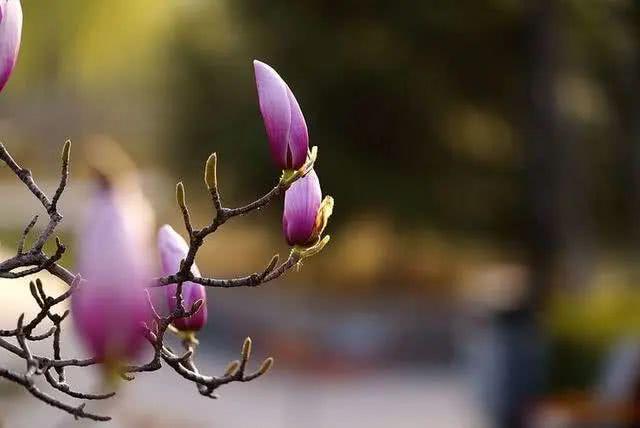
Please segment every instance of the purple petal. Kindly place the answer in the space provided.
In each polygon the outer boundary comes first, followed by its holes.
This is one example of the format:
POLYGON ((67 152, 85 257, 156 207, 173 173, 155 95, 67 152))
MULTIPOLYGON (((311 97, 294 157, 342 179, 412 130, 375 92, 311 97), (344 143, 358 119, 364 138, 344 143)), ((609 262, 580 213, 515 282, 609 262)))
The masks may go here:
POLYGON ((289 135, 291 123, 291 110, 287 86, 274 69, 262 62, 254 60, 254 68, 260 108, 270 145, 271 154, 275 163, 283 169, 287 169, 288 145, 289 135))
MULTIPOLYGON (((158 232, 158 247, 160 254, 162 270, 164 275, 171 275, 177 273, 180 268, 180 263, 187 255, 189 247, 185 240, 169 225, 163 225, 158 232)), ((177 320, 173 323, 176 328, 185 331, 196 331, 201 329, 205 324, 207 319, 206 294, 205 287, 201 285, 189 281, 184 283, 182 292, 184 305, 187 310, 198 300, 204 300, 204 303, 198 312, 189 318, 182 318, 177 320)), ((166 298, 168 307, 171 312, 175 310, 177 305, 176 293, 177 285, 172 284, 165 287, 166 298)), ((195 275, 200 276, 199 270, 194 262, 191 268, 191 272, 195 275)))
POLYGON ((19 0, 0 0, 0 91, 4 88, 15 66, 19 50, 21 37, 22 24, 23 18, 21 5, 19 0))
POLYGON ((286 192, 284 204, 283 223, 283 229, 287 242, 291 245, 304 245, 308 243, 312 235, 318 210, 321 203, 321 190, 319 180, 315 172, 312 169, 306 176, 294 182, 286 192))
POLYGON ((135 229, 126 224, 130 218, 123 210, 114 191, 110 188, 102 187, 96 191, 89 202, 86 214, 86 224, 80 229, 79 242, 78 271, 86 281, 72 296, 72 313, 76 328, 87 346, 98 359, 126 360, 134 357, 144 344, 144 336, 140 325, 148 319, 149 313, 144 292, 144 288, 150 277, 145 256, 149 250, 141 245, 142 240, 131 232, 135 229))
POLYGON ((299 105, 292 91, 287 86, 287 90, 290 104, 291 114, 291 121, 288 146, 291 154, 291 164, 288 166, 292 169, 298 169, 302 167, 306 160, 308 151, 309 143, 307 126, 303 115, 299 105))

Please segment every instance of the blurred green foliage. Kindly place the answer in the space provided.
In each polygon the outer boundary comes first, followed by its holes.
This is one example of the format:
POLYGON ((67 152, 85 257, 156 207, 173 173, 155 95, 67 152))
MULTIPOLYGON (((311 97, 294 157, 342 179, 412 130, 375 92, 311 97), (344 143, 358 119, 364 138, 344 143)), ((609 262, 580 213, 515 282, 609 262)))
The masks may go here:
POLYGON ((191 148, 187 152, 176 146, 175 156, 190 154, 183 161, 190 163, 194 157, 202 158, 213 143, 222 153, 233 153, 244 164, 243 178, 253 183, 274 176, 262 145, 265 139, 257 107, 250 60, 256 57, 273 65, 289 83, 302 104, 311 132, 311 143, 320 146, 319 171, 324 189, 339 200, 339 216, 348 216, 365 209, 392 216, 404 224, 425 223, 496 226, 503 230, 511 221, 517 184, 505 179, 518 172, 513 163, 514 150, 509 126, 498 114, 512 96, 515 76, 508 71, 517 60, 517 8, 510 2, 463 2, 416 2, 407 7, 391 2, 332 2, 241 1, 209 4, 185 19, 175 47, 176 60, 185 67, 172 69, 178 73, 173 98, 179 117, 176 123, 177 138, 191 148), (465 157, 455 151, 465 151, 465 143, 451 148, 446 142, 460 132, 454 116, 458 114, 479 131, 482 147, 473 142, 465 157), (209 30, 219 24, 235 33, 222 48, 216 41, 203 41, 201 28, 209 30))
MULTIPOLYGON (((251 60, 256 57, 273 65, 290 84, 301 103, 310 128, 311 143, 320 146, 319 172, 324 189, 338 200, 336 220, 352 217, 363 210, 391 217, 402 228, 418 224, 501 239, 518 240, 526 218, 523 157, 523 121, 527 99, 523 82, 530 60, 525 46, 527 2, 511 0, 394 2, 380 1, 283 1, 240 0, 223 2, 193 2, 193 8, 182 15, 170 55, 167 127, 172 145, 171 158, 180 161, 179 169, 187 175, 196 159, 204 159, 211 150, 222 152, 222 166, 239 169, 241 182, 249 188, 274 176, 269 160, 252 78, 251 60)), ((579 152, 586 151, 591 185, 588 197, 604 229, 612 228, 608 211, 626 196, 617 152, 601 146, 617 125, 608 93, 617 68, 634 48, 631 3, 593 0, 559 2, 559 31, 562 37, 562 71, 557 90, 558 103, 566 120, 580 126, 579 152)))

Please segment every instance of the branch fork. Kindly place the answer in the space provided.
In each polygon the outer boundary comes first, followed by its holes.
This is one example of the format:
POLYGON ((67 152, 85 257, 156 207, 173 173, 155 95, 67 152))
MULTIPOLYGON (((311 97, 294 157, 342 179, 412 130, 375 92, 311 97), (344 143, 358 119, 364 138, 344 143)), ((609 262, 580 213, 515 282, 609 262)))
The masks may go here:
MULTIPOLYGON (((79 359, 75 358, 63 359, 61 337, 64 322, 69 314, 68 309, 61 314, 53 312, 56 306, 68 300, 84 282, 82 278, 59 264, 66 251, 65 245, 55 236, 56 251, 49 256, 43 250, 63 218, 58 206, 68 182, 71 142, 66 140, 62 150, 60 178, 58 186, 51 197, 47 196, 37 184, 31 171, 19 165, 0 142, 0 158, 40 203, 48 218, 48 222, 29 248, 26 242, 36 227, 40 216, 36 214, 24 229, 18 241, 15 256, 0 262, 0 278, 16 279, 46 271, 65 282, 69 287, 65 292, 55 297, 47 295, 41 279, 37 278, 29 284, 30 293, 40 310, 32 319, 27 320, 24 313, 19 316, 15 328, 10 330, 0 330, 0 348, 24 360, 25 368, 22 373, 0 367, 0 377, 21 386, 37 399, 71 415, 76 419, 108 421, 111 417, 86 411, 86 403, 72 405, 41 389, 35 383, 35 378, 42 377, 57 395, 85 401, 104 400, 113 397, 117 392, 87 393, 74 390, 66 381, 66 370, 99 365, 103 363, 95 358, 79 359), (51 339, 51 356, 37 355, 30 350, 29 343, 51 339), (16 340, 17 345, 9 341, 10 337, 16 340), (44 326, 43 332, 35 333, 44 326)), ((178 304, 175 310, 165 316, 159 314, 146 292, 152 320, 141 327, 147 340, 153 348, 152 358, 145 364, 120 367, 119 375, 126 380, 134 380, 137 373, 158 371, 165 364, 171 368, 182 378, 195 384, 200 395, 210 398, 217 398, 215 392, 219 387, 234 382, 249 382, 267 373, 273 365, 273 357, 266 358, 254 372, 246 372, 253 346, 250 337, 244 341, 239 359, 231 362, 220 377, 200 373, 195 360, 198 342, 194 335, 184 335, 171 325, 177 319, 194 315, 201 309, 204 302, 200 299, 186 309, 182 297, 182 283, 189 281, 211 287, 233 288, 262 286, 278 278, 300 264, 302 260, 319 252, 328 241, 328 236, 312 247, 306 249, 294 248, 282 263, 276 253, 263 269, 243 277, 224 279, 195 276, 191 270, 197 254, 205 239, 230 219, 259 210, 281 195, 298 179, 306 175, 313 167, 317 157, 317 147, 309 152, 306 162, 298 171, 285 171, 276 185, 262 197, 246 205, 234 208, 224 207, 219 191, 217 173, 217 156, 214 152, 206 161, 204 177, 214 211, 211 222, 199 229, 193 227, 183 184, 179 182, 176 187, 176 198, 189 238, 189 250, 178 271, 172 275, 154 279, 149 283, 148 288, 177 284, 176 293, 178 304), (178 353, 164 342, 167 331, 181 338, 183 351, 178 353)))

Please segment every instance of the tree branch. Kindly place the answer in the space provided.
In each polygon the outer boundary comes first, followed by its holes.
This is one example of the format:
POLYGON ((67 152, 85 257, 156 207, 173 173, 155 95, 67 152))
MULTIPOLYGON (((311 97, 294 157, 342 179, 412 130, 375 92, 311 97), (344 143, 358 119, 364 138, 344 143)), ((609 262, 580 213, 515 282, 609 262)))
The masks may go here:
MULTIPOLYGON (((109 417, 86 412, 84 404, 74 407, 39 389, 33 380, 41 375, 52 389, 71 398, 85 400, 102 400, 112 398, 115 393, 92 394, 75 391, 66 382, 65 369, 86 367, 103 364, 96 358, 62 358, 61 339, 63 322, 69 314, 68 310, 61 314, 52 312, 54 307, 68 300, 78 287, 84 286, 82 278, 59 264, 66 251, 65 246, 56 237, 56 251, 49 257, 43 250, 46 243, 53 235, 62 218, 58 205, 68 182, 70 159, 70 142, 66 141, 63 148, 59 183, 51 199, 40 189, 29 170, 20 166, 0 143, 0 158, 39 201, 49 217, 49 221, 30 249, 25 249, 27 238, 38 222, 37 214, 25 228, 18 241, 16 255, 0 262, 0 278, 16 279, 46 271, 68 284, 69 288, 57 297, 47 296, 40 278, 30 282, 29 289, 40 310, 31 320, 25 320, 24 314, 19 316, 15 328, 10 330, 0 330, 0 348, 24 360, 26 367, 23 374, 0 367, 0 377, 20 385, 38 400, 69 413, 77 419, 82 418, 98 421, 109 421, 109 417), (34 354, 29 347, 29 342, 52 339, 52 357, 34 354), (16 338, 17 346, 4 338, 16 338), (44 326, 44 333, 38 334, 33 333, 44 326)), ((243 277, 226 279, 206 278, 192 275, 191 270, 197 254, 205 239, 231 218, 259 210, 284 193, 294 181, 305 175, 313 166, 317 153, 314 147, 306 163, 300 170, 282 176, 277 185, 259 199, 241 207, 229 208, 223 206, 217 182, 217 154, 210 155, 205 168, 205 182, 209 191, 215 215, 209 224, 200 229, 194 229, 186 202, 184 187, 180 182, 176 189, 176 196, 189 237, 189 250, 177 273, 150 281, 149 288, 176 284, 177 307, 167 316, 160 316, 148 297, 152 317, 151 324, 143 326, 146 339, 153 348, 152 358, 146 364, 123 366, 120 373, 123 379, 134 380, 134 373, 155 372, 165 364, 186 380, 195 383, 201 395, 216 399, 214 391, 221 386, 233 382, 248 382, 265 374, 273 364, 273 358, 267 358, 255 372, 246 373, 252 345, 250 338, 245 339, 239 359, 230 363, 222 376, 210 376, 200 373, 195 362, 196 342, 193 337, 183 337, 184 353, 177 353, 164 343, 167 331, 181 335, 171 324, 177 319, 192 316, 202 309, 204 303, 201 299, 186 309, 182 298, 182 283, 190 281, 209 287, 257 287, 278 278, 298 264, 305 255, 294 249, 283 263, 279 264, 279 258, 276 254, 263 270, 243 277)))

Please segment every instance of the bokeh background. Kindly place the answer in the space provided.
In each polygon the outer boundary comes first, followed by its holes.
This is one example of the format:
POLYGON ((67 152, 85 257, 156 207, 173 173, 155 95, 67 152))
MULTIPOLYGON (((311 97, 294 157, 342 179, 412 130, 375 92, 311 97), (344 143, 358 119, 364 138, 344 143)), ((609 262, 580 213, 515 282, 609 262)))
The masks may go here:
MULTIPOLYGON (((60 231, 71 250, 62 263, 73 267, 73 229, 82 212, 88 181, 87 148, 116 141, 135 163, 157 224, 182 225, 174 200, 174 183, 184 180, 196 222, 206 223, 211 212, 201 170, 210 152, 218 152, 222 196, 228 205, 239 205, 269 190, 279 176, 270 161, 253 78, 254 57, 275 66, 296 94, 306 118, 312 144, 320 147, 317 169, 325 193, 335 196, 336 208, 330 224, 331 243, 322 254, 307 261, 301 271, 260 290, 209 290, 210 322, 202 336, 201 365, 210 373, 221 371, 250 334, 258 355, 274 355, 277 366, 264 380, 224 388, 218 401, 207 400, 169 371, 139 377, 108 410, 117 418, 110 426, 261 427, 511 427, 636 426, 640 396, 640 118, 640 0, 426 0, 414 2, 371 0, 171 0, 59 0, 54 2, 24 1, 24 34, 18 66, 0 101, 0 137, 10 151, 52 190, 57 179, 59 150, 67 137, 73 141, 72 180, 62 204, 65 220, 60 231)), ((225 277, 256 271, 276 252, 287 254, 280 224, 280 201, 262 212, 228 223, 202 250, 197 263, 206 275, 225 277)), ((0 170, 0 251, 11 254, 22 229, 39 207, 5 167, 0 170)), ((72 426, 71 419, 0 382, 0 418, 7 427, 72 426)), ((10 328, 30 297, 24 284, 3 283, 1 328, 10 328)), ((77 382, 91 384, 80 372, 77 382)))

